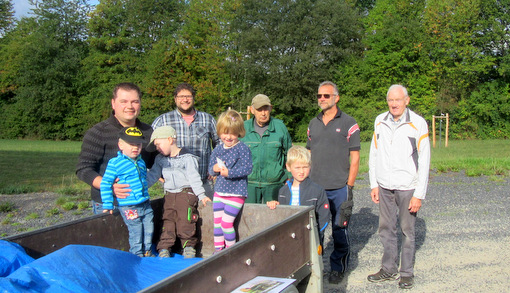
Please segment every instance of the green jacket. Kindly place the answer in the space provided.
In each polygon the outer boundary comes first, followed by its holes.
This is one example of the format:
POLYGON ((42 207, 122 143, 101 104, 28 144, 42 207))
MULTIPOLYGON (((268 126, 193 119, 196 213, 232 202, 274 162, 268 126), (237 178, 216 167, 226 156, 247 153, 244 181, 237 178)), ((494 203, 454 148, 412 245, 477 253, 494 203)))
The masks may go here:
POLYGON ((292 145, 291 137, 283 121, 275 118, 271 118, 267 129, 264 133, 262 137, 254 130, 254 117, 244 122, 244 126, 247 134, 241 139, 251 150, 253 166, 252 172, 248 177, 248 184, 260 187, 271 185, 282 185, 287 178, 286 169, 285 165, 287 152, 292 145))

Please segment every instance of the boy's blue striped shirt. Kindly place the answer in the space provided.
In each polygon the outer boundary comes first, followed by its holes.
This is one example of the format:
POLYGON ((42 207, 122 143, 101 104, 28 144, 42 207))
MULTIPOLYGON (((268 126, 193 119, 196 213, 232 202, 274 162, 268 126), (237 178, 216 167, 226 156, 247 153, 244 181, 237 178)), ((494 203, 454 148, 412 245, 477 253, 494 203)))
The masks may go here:
POLYGON ((112 186, 115 182, 116 178, 119 178, 118 184, 129 184, 131 191, 129 196, 123 199, 117 198, 119 206, 135 205, 149 200, 148 187, 146 179, 146 165, 143 159, 139 156, 134 160, 126 156, 119 151, 116 157, 113 158, 109 161, 100 185, 101 196, 104 209, 113 209, 113 195, 112 186))

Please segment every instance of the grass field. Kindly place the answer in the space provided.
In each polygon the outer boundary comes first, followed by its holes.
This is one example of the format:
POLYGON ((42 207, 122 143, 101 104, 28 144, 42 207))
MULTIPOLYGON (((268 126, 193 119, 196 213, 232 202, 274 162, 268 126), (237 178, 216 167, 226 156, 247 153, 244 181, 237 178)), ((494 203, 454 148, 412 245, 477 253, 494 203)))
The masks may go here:
POLYGON ((8 194, 11 193, 22 193, 40 191, 54 191, 65 188, 72 187, 76 188, 87 189, 87 185, 79 181, 75 174, 75 169, 82 142, 60 141, 42 141, 20 140, 0 140, 0 193, 8 194))
MULTIPOLYGON (((89 187, 75 176, 75 169, 82 142, 60 141, 5 140, 0 140, 0 194, 26 193, 40 191, 52 191, 67 194, 86 193, 89 187)), ((450 141, 448 148, 438 146, 432 150, 431 169, 438 172, 465 171, 468 176, 493 175, 499 175, 508 176, 510 169, 510 140, 469 140, 465 141, 450 141)), ((366 142, 362 144, 360 170, 361 174, 368 172, 368 155, 370 144, 366 142)))

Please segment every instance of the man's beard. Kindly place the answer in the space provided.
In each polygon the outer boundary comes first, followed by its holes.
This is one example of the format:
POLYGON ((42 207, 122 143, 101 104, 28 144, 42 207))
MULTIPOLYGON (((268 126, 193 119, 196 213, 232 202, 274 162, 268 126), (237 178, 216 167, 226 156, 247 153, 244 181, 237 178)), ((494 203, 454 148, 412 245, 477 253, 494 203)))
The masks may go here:
POLYGON ((179 107, 178 108, 179 112, 181 112, 181 113, 186 115, 190 115, 194 114, 195 110, 193 106, 189 108, 190 109, 185 110, 179 107))

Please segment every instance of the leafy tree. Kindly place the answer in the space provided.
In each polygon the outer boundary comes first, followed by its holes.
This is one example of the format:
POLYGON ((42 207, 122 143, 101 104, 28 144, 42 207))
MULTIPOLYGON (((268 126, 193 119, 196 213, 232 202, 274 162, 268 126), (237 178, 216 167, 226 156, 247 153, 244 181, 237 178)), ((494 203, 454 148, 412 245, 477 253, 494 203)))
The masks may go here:
POLYGON ((5 35, 12 29, 14 22, 13 14, 14 16, 13 6, 10 0, 0 0, 0 108, 5 101, 13 97, 12 92, 14 88, 13 78, 14 78, 16 70, 13 69, 17 63, 12 60, 18 56, 17 50, 13 50, 9 53, 9 48, 5 47, 9 42, 5 35))
POLYGON ((165 38, 175 37, 175 31, 179 28, 181 23, 179 14, 182 10, 183 4, 177 0, 105 0, 98 4, 92 13, 88 25, 90 32, 89 40, 90 54, 83 62, 84 68, 82 79, 82 97, 77 111, 82 114, 74 122, 84 130, 106 117, 110 111, 109 100, 111 96, 111 92, 115 84, 128 81, 136 83, 144 90, 144 82, 147 78, 147 58, 156 43, 165 38), (90 115, 91 110, 95 115, 90 115))
POLYGON ((354 56, 340 66, 337 77, 339 87, 345 97, 341 102, 344 108, 353 109, 351 114, 356 118, 360 126, 363 141, 371 139, 374 118, 380 113, 387 110, 385 99, 387 90, 391 84, 402 84, 408 88, 411 99, 411 108, 426 117, 435 112, 435 104, 434 93, 431 84, 433 79, 428 73, 432 67, 427 53, 424 49, 424 45, 427 41, 425 32, 422 23, 425 1, 381 0, 375 3, 368 16, 364 18, 365 30, 365 35, 364 39, 365 49, 361 57, 354 56))
POLYGON ((14 21, 14 14, 13 5, 10 0, 0 0, 0 36, 4 36, 4 34, 12 28, 14 21))
POLYGON ((483 55, 495 57, 495 66, 491 67, 489 74, 484 78, 487 80, 497 79, 503 77, 506 82, 510 82, 510 30, 508 29, 510 26, 510 0, 480 0, 480 23, 476 32, 475 45, 481 49, 483 55))
POLYGON ((0 122, 0 136, 4 138, 8 137, 13 138, 17 137, 22 131, 23 127, 19 122, 19 118, 23 115, 22 109, 17 110, 15 107, 16 101, 16 91, 18 87, 17 79, 19 75, 21 63, 23 62, 23 51, 26 45, 26 39, 34 29, 36 25, 35 19, 29 18, 24 18, 19 21, 17 27, 13 30, 7 33, 0 43, 0 105, 1 109, 4 114, 3 118, 0 122))
POLYGON ((466 98, 460 101, 458 107, 455 108, 452 113, 456 118, 452 124, 453 138, 480 138, 484 139, 505 138, 510 138, 510 87, 508 83, 501 80, 496 80, 482 84, 466 98))
POLYGON ((429 40, 426 45, 433 64, 433 74, 436 79, 436 89, 438 97, 438 107, 441 112, 450 112, 460 100, 473 91, 480 80, 481 75, 486 74, 494 64, 493 59, 490 55, 484 54, 483 50, 476 45, 481 23, 480 17, 481 9, 479 0, 467 0, 463 1, 451 0, 429 0, 424 15, 424 26, 429 37, 429 40))
POLYGON ((230 59, 233 63, 233 81, 243 93, 242 102, 247 106, 254 94, 263 93, 269 96, 275 107, 276 116, 284 119, 291 133, 301 141, 306 134, 306 126, 312 116, 316 114, 318 109, 315 97, 317 87, 321 81, 332 79, 334 70, 338 64, 360 49, 358 40, 361 36, 361 28, 356 9, 344 1, 322 0, 315 1, 299 0, 282 0, 276 1, 262 0, 246 0, 238 11, 232 27, 234 35, 232 48, 239 53, 230 59))
POLYGON ((172 93, 176 85, 183 82, 187 82, 193 85, 197 92, 196 103, 201 110, 214 114, 218 114, 223 111, 229 106, 234 106, 232 95, 230 74, 227 69, 229 53, 229 37, 227 29, 233 17, 233 13, 238 6, 238 1, 199 0, 201 1, 190 1, 183 17, 183 26, 177 33, 177 37, 171 36, 160 41, 150 55, 150 62, 152 78, 144 82, 149 85, 148 91, 154 98, 145 102, 152 106, 153 113, 168 111, 173 105, 172 93))
POLYGON ((6 82, 12 81, 15 94, 3 107, 9 113, 7 119, 2 121, 3 137, 30 137, 48 139, 61 139, 70 138, 64 127, 68 116, 77 102, 76 83, 76 78, 80 68, 80 62, 86 53, 84 43, 86 16, 90 8, 85 0, 46 0, 37 3, 36 8, 32 10, 35 18, 23 20, 8 39, 13 42, 6 45, 3 52, 11 60, 18 63, 11 65, 11 79, 6 82), (16 53, 13 48, 20 49, 16 53))

